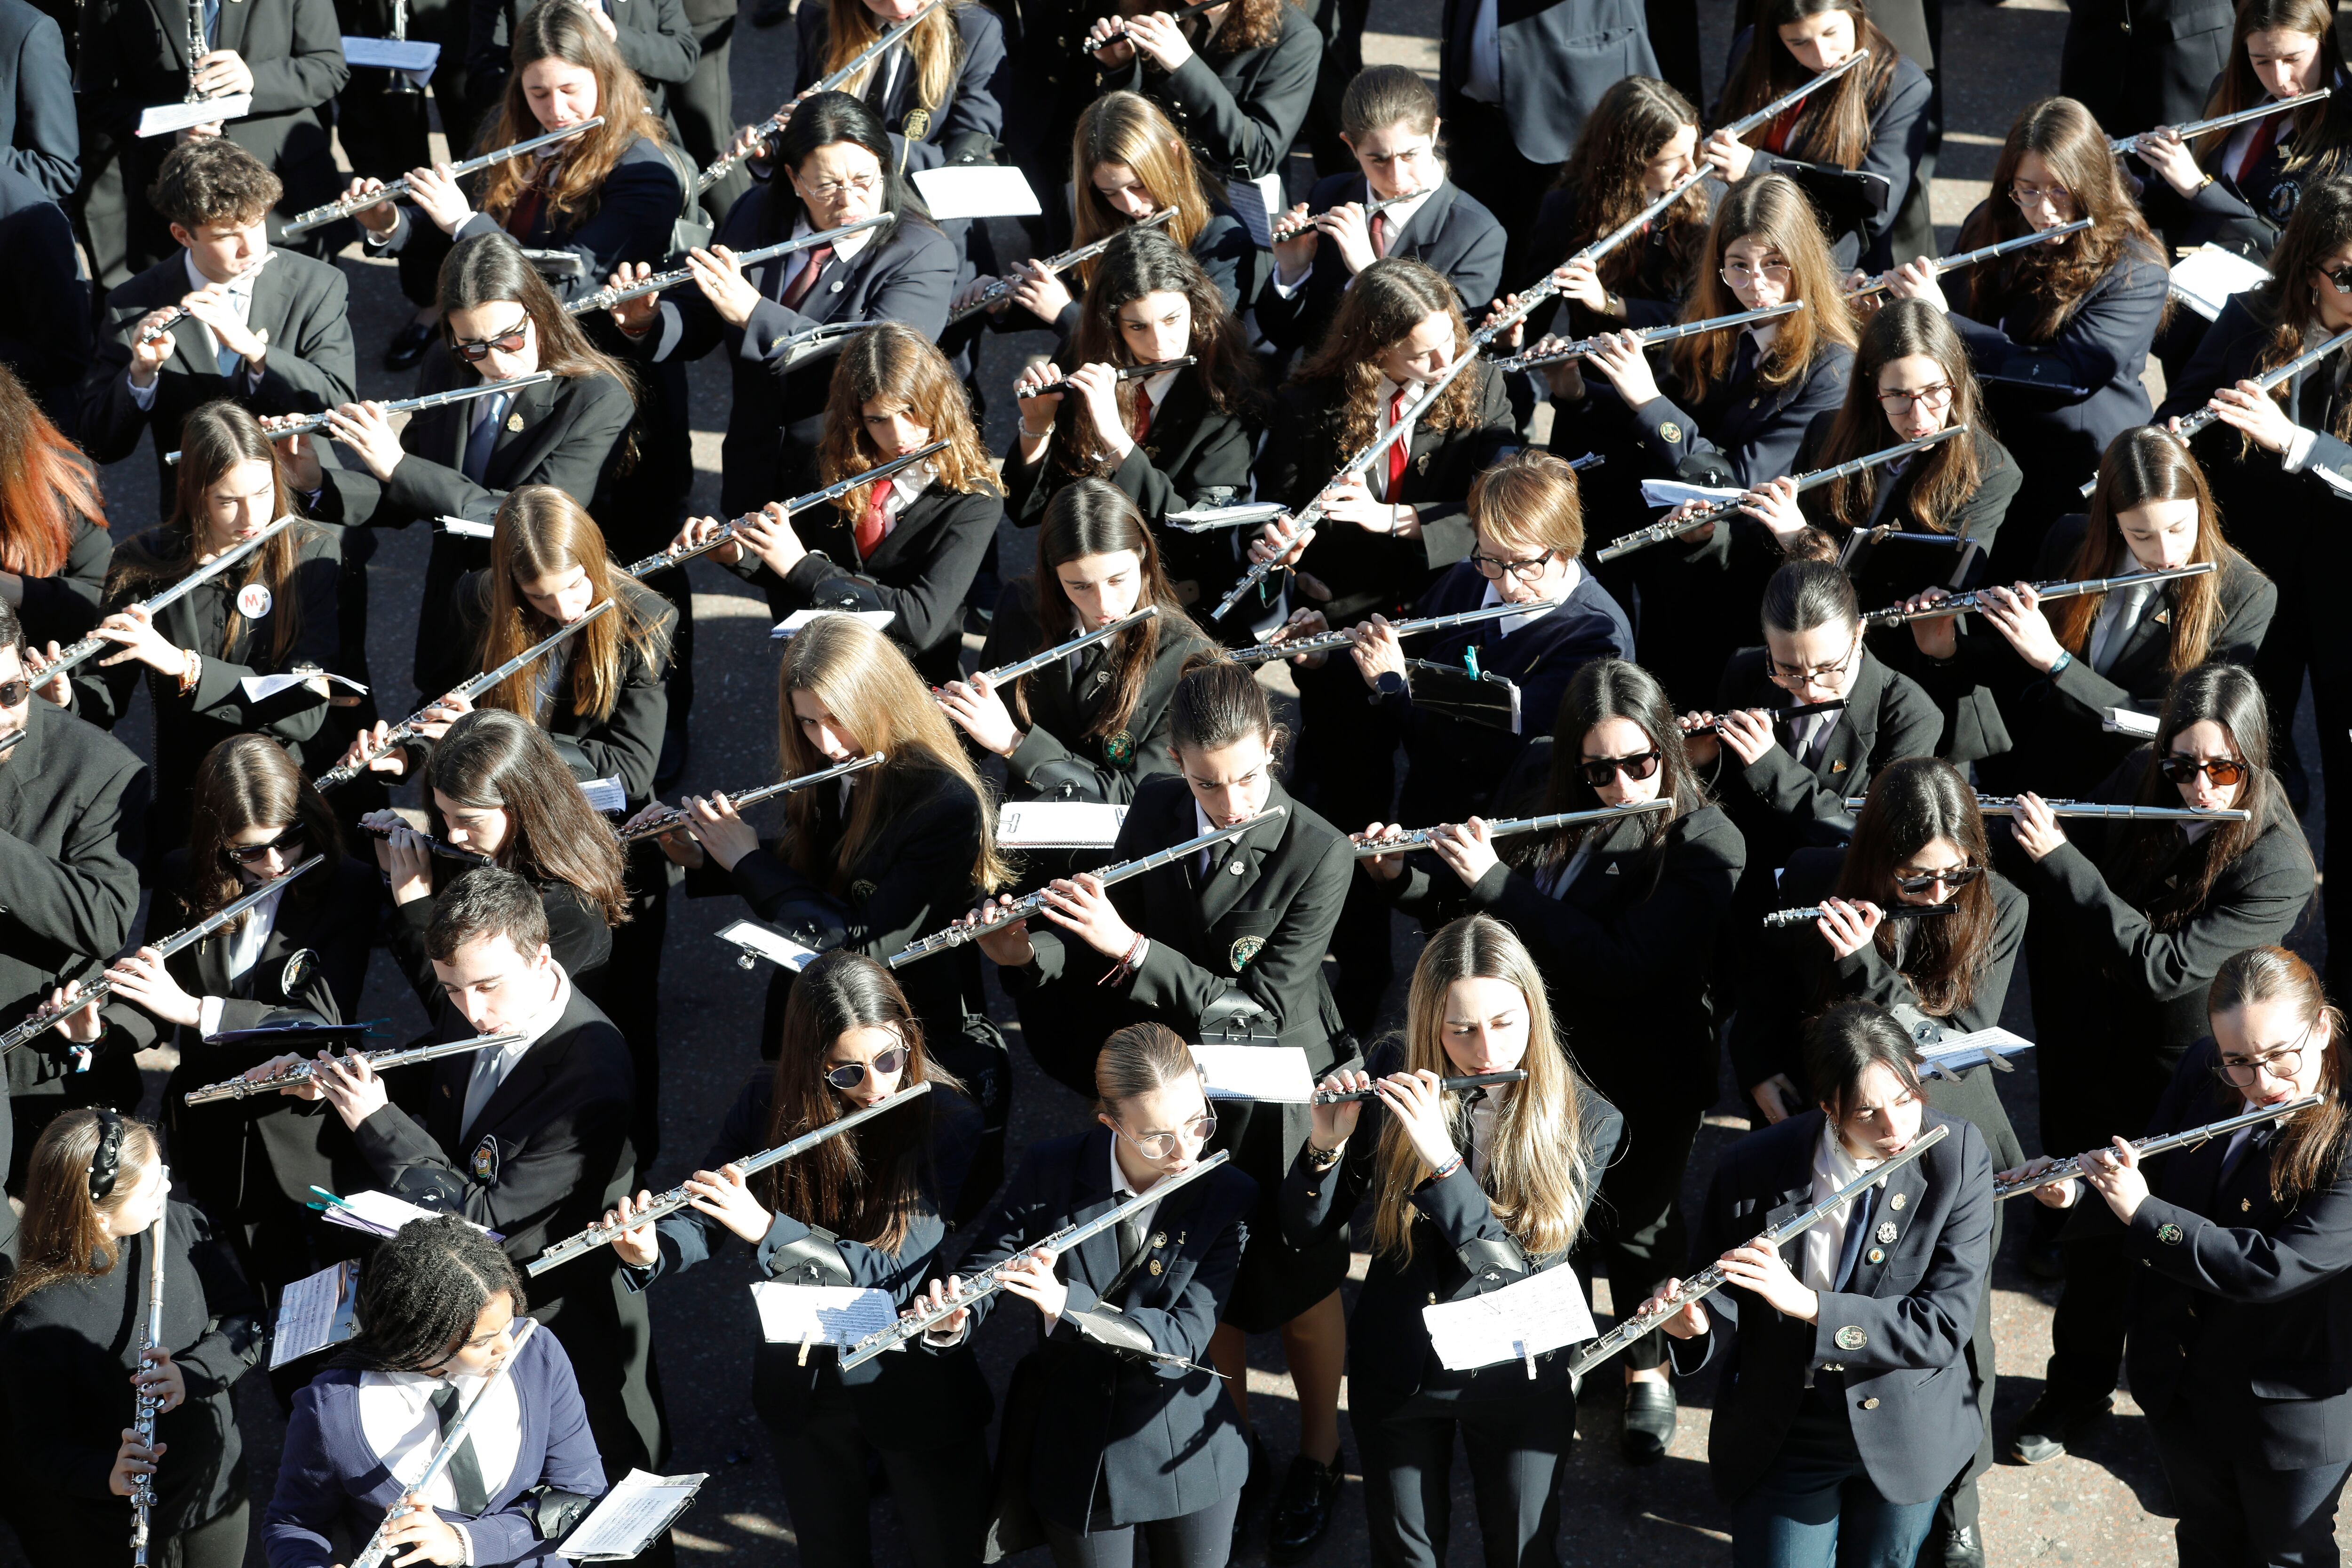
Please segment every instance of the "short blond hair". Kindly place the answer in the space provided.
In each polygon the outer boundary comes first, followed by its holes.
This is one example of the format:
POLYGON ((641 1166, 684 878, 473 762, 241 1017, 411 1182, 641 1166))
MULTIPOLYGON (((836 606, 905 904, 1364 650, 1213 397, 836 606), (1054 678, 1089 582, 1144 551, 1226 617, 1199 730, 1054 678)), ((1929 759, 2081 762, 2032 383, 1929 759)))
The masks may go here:
POLYGON ((1466 503, 1473 523, 1498 545, 1513 551, 1555 551, 1571 559, 1580 554, 1585 540, 1579 479, 1569 462, 1549 453, 1528 447, 1481 472, 1473 482, 1466 503))

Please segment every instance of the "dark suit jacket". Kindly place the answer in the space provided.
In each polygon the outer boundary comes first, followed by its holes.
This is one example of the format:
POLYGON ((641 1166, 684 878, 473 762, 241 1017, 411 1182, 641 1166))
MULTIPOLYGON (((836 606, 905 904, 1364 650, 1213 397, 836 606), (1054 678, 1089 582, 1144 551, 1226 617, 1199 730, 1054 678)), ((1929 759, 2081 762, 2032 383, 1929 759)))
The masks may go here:
MULTIPOLYGON (((1003 23, 985 5, 970 4, 951 12, 957 34, 957 77, 946 104, 927 109, 920 100, 914 64, 900 50, 898 73, 885 101, 878 72, 870 72, 862 99, 882 117, 893 142, 893 166, 906 173, 953 164, 991 164, 1004 129, 1003 98, 1010 76, 1003 23), (923 118, 909 126, 909 115, 919 110, 923 118)), ((796 12, 798 41, 794 92, 805 92, 824 76, 829 39, 829 9, 824 5, 808 5, 796 12)))
POLYGON ((86 515, 75 517, 66 563, 57 576, 24 579, 23 602, 17 610, 29 645, 37 647, 53 639, 63 645, 80 638, 97 623, 99 606, 113 553, 111 540, 106 530, 86 515))
MULTIPOLYGON (((1660 74, 1641 0, 1500 0, 1496 17, 1500 37, 1502 112, 1520 156, 1536 164, 1559 164, 1570 160, 1586 121, 1606 89, 1623 78, 1660 74)), ((1441 116, 1457 118, 1468 68, 1469 37, 1478 7, 1476 0, 1447 0, 1443 8, 1439 86, 1441 116)))
MULTIPOLYGON (((1756 381, 1727 379, 1704 389, 1695 403, 1686 389, 1674 390, 1630 412, 1636 437, 1656 473, 1672 474, 1680 461, 1695 452, 1717 451, 1731 465, 1738 483, 1746 486, 1790 473, 1804 433, 1817 417, 1842 405, 1854 359, 1851 349, 1824 342, 1804 372, 1775 388, 1756 381)), ((1597 412, 1624 408, 1613 396, 1601 403, 1589 395, 1584 405, 1597 412)))
MULTIPOLYGON (((646 85, 651 109, 657 115, 663 112, 667 89, 685 83, 693 73, 701 51, 681 0, 612 0, 597 5, 615 23, 615 42, 623 58, 646 85)), ((538 0, 469 0, 469 40, 465 66, 470 91, 494 101, 512 71, 511 40, 517 23, 535 6, 538 0)), ((600 272, 591 288, 602 287, 605 274, 600 272)))
POLYGON ((28 174, 0 169, 0 274, 9 278, 12 288, 0 300, 0 362, 7 364, 53 422, 70 436, 79 434, 79 389, 94 354, 89 287, 76 247, 72 221, 28 174))
MULTIPOLYGON (((1071 1530, 1100 1529, 1193 1513, 1237 1492, 1248 1470, 1248 1445, 1223 1384, 1213 1373, 1122 1356, 1103 1335, 1140 1332, 1161 1353, 1201 1363, 1238 1270, 1257 1184, 1230 1166, 1197 1179, 1164 1201, 1152 1218, 1149 1268, 1122 1269, 1116 1230, 1103 1232, 1064 1254, 1057 1268, 1069 1289, 1066 1307, 1035 1353, 1041 1410, 1029 1462, 1032 1500, 1042 1517, 1071 1530)), ((974 1227, 974 1244, 957 1267, 966 1279, 1066 1227, 1112 1209, 1110 1130, 1099 1127, 1034 1145, 998 1206, 974 1227)), ((973 1304, 975 1324, 1009 1299, 1001 1292, 973 1304)))
MULTIPOLYGON (((1477 320, 1500 292, 1507 234, 1487 207, 1448 180, 1424 198, 1401 233, 1391 233, 1385 256, 1420 259, 1454 284, 1466 317, 1477 320)), ((1347 285, 1353 279, 1335 243, 1320 240, 1303 285, 1286 300, 1268 283, 1256 302, 1256 319, 1266 338, 1286 350, 1321 342, 1328 333, 1347 285)), ((1367 199, 1370 185, 1362 174, 1334 174, 1317 183, 1307 198, 1310 212, 1367 199)))
MULTIPOLYGON (((1193 555, 1218 541, 1215 535, 1186 535, 1158 530, 1166 512, 1214 502, 1211 491, 1230 501, 1245 496, 1261 420, 1256 410, 1219 412, 1210 403, 1196 366, 1179 370, 1142 442, 1136 444, 1118 466, 1103 476, 1134 500, 1167 549, 1193 555)), ((1006 510, 1020 527, 1041 525, 1048 504, 1064 483, 1055 468, 1051 447, 1034 465, 1020 461, 1017 442, 1006 455, 1002 476, 1007 489, 1006 510)), ((1186 575, 1171 567, 1171 575, 1186 575)))
MULTIPOLYGON (((1924 1125, 1949 1126, 1947 1138, 1888 1176, 1870 1213, 1877 1235, 1891 1224, 1896 1236, 1858 1258, 1846 1289, 1822 1293, 1816 1323, 1781 1317, 1740 1287, 1720 1289, 1704 1301, 1710 1331, 1691 1341, 1668 1341, 1677 1373, 1686 1376, 1711 1362, 1721 1367, 1708 1457, 1717 1494, 1727 1500, 1741 1499, 1776 1462, 1797 1411, 1806 1373, 1844 1406, 1869 1479, 1889 1502, 1916 1504, 1937 1497, 1965 1465, 1981 1439, 1977 1389, 1964 1362, 1990 1267, 1994 1207, 1986 1141, 1976 1126, 1927 1110, 1924 1125)), ((1812 1205, 1812 1163, 1824 1124, 1816 1109, 1751 1133, 1724 1153, 1694 1232, 1694 1270, 1812 1205)), ((1795 1268, 1801 1240, 1781 1249, 1795 1268)))
MULTIPOLYGON (((1280 9, 1281 33, 1273 45, 1225 54, 1197 52, 1171 75, 1139 57, 1124 68, 1096 73, 1095 94, 1118 88, 1137 91, 1153 100, 1170 117, 1205 168, 1221 178, 1259 178, 1278 169, 1305 121, 1322 54, 1322 37, 1308 16, 1288 5, 1280 9)), ((1196 52, 1205 43, 1195 36, 1196 52)))
MULTIPOLYGON (((1524 1258, 1525 1275, 1507 1275, 1473 1247, 1518 1245, 1465 1158, 1444 1180, 1425 1181, 1413 1191, 1412 1251, 1409 1260, 1378 1249, 1349 1324, 1350 1410, 1371 1421, 1416 1394, 1467 1401, 1574 1401, 1568 1368, 1574 1346, 1538 1355, 1534 1378, 1517 1360, 1461 1373, 1444 1368, 1432 1347, 1423 1309, 1429 1304, 1471 1299, 1567 1261, 1568 1252, 1524 1258)), ((1367 1102, 1337 1170, 1315 1173, 1303 1148, 1285 1176, 1278 1199, 1282 1236, 1292 1247, 1305 1250, 1343 1230, 1379 1179, 1376 1163, 1388 1112, 1374 1100, 1367 1102)), ((1590 1201, 1623 1141, 1624 1118, 1588 1084, 1580 1083, 1580 1168, 1574 1173, 1578 1190, 1590 1201)), ((1384 1076, 1402 1069, 1402 1052, 1391 1042, 1374 1054, 1370 1070, 1384 1076)), ((1462 1098, 1454 1119, 1454 1142, 1466 1153, 1471 1144, 1469 1101, 1462 1098)))
POLYGON ((73 95, 73 80, 59 24, 25 0, 8 0, 0 5, 0 121, 12 131, 8 148, 0 154, 0 168, 31 181, 47 198, 63 204, 79 183, 80 140, 73 95))
MULTIPOLYGON (((1884 99, 1871 107, 1871 141, 1857 170, 1885 181, 1885 205, 1867 213, 1840 211, 1823 220, 1839 266, 1881 272, 1896 262, 1889 249, 1891 232, 1937 128, 1929 108, 1934 89, 1920 63, 1899 55, 1884 99)), ((1811 163, 1763 151, 1759 146, 1751 162, 1748 178, 1774 173, 1788 174, 1806 188, 1820 175, 1842 171, 1843 165, 1811 163)), ((1744 59, 1748 38, 1745 34, 1736 41, 1727 74, 1736 72, 1744 59)), ((1727 121, 1736 116, 1723 111, 1717 118, 1727 121)))
POLYGON ((2235 8, 2226 0, 2069 0, 2069 21, 2063 43, 2058 91, 2084 104, 2108 135, 2133 135, 2160 124, 2183 124, 2204 113, 2207 84, 2227 63, 2235 8))
MULTIPOLYGON (((1585 335, 1594 331, 1664 325, 1675 320, 1691 287, 1691 279, 1669 248, 1670 231, 1654 224, 1628 247, 1639 247, 1640 261, 1632 277, 1613 288, 1628 308, 1625 318, 1603 320, 1579 307, 1545 302, 1528 320, 1528 342, 1549 331, 1585 335)), ((1557 187, 1544 194, 1530 229, 1520 276, 1510 283, 1522 292, 1540 280, 1574 253, 1580 232, 1579 193, 1570 187, 1557 187)), ((1700 187, 1712 200, 1718 189, 1711 184, 1700 187)))
MULTIPOLYGON (((2200 163, 2210 180, 2186 198, 2151 171, 2138 170, 2144 181, 2142 204, 2150 223, 2159 228, 2171 253, 2179 256, 2207 243, 2216 244, 2258 264, 2267 259, 2315 173, 2308 167, 2291 175, 2284 165, 2295 150, 2294 125, 2300 114, 2279 117, 2274 141, 2241 179, 2227 149, 2234 132, 2200 163)), ((2201 101, 2210 101, 2222 79, 2217 74, 2201 101)))
MULTIPOLYGON (((247 324, 268 334, 262 383, 250 392, 243 365, 222 378, 204 325, 189 316, 173 328, 174 353, 159 370, 152 409, 142 411, 133 400, 128 380, 133 336, 140 320, 155 310, 175 305, 192 291, 184 251, 177 251, 108 294, 95 361, 81 385, 81 439, 95 459, 108 464, 130 457, 143 431, 153 429, 158 468, 167 493, 173 481, 163 456, 179 447, 181 428, 188 414, 203 403, 229 396, 257 416, 317 412, 357 396, 347 283, 339 267, 296 253, 279 253, 254 281, 247 324)), ((234 9, 268 0, 241 0, 234 9)))
MULTIPOLYGON (((782 342, 791 335, 826 322, 898 321, 934 341, 943 330, 959 265, 952 241, 927 221, 909 214, 845 262, 834 259, 797 311, 779 303, 794 255, 773 258, 747 269, 762 298, 742 329, 726 325, 696 289, 677 289, 671 299, 683 318, 683 337, 672 357, 690 360, 723 346, 730 367, 733 387, 722 460, 720 510, 732 517, 816 487, 811 482, 835 360, 826 355, 801 364, 789 360, 782 342)), ((716 241, 741 250, 788 239, 800 208, 787 184, 757 184, 732 206, 716 241), (790 208, 771 214, 772 202, 790 208)), ((649 354, 658 343, 658 333, 649 333, 639 344, 649 354)))
MULTIPOLYGON (((1008 760, 1009 782, 1015 798, 1073 798, 1120 804, 1130 802, 1142 784, 1174 773, 1170 706, 1187 661, 1209 652, 1213 646, 1190 621, 1164 610, 1157 619, 1155 655, 1136 709, 1123 728, 1107 736, 1087 734, 1107 697, 1108 654, 1099 668, 1082 653, 1083 670, 1075 672, 1066 658, 1023 677, 1030 722, 1021 743, 1008 760)), ((988 669, 1028 657, 1077 633, 1058 631, 1050 638, 1039 628, 1033 580, 1022 577, 1004 586, 979 665, 988 669)), ((1131 631, 1100 647, 1121 646, 1131 631)))
MULTIPOLYGON (((2235 1168, 2223 1176, 2228 1137, 2180 1150, 2147 1167, 2152 1190, 2126 1228, 2125 1247, 2144 1267, 2130 1273, 2126 1362, 2134 1394, 2154 1420, 2185 1406, 2207 1441, 2271 1469, 2315 1468, 2352 1459, 2352 1173, 2338 1168, 2326 1183, 2288 1205, 2272 1197, 2269 1176, 2280 1131, 2267 1125, 2254 1130, 2235 1168)), ((2215 1081, 2216 1047, 2207 1038, 2185 1055, 2147 1132, 2153 1135, 2185 1130, 2240 1113, 2242 1097, 2215 1081)), ((2117 1223, 2098 1196, 2085 1192, 2077 1204, 2102 1230, 2117 1223)))
MULTIPOLYGON (((684 209, 687 190, 684 155, 642 136, 626 148, 598 188, 596 205, 589 211, 557 215, 543 205, 525 230, 512 237, 526 248, 569 252, 582 262, 578 274, 547 279, 558 298, 568 301, 599 289, 622 264, 642 262, 659 267, 671 254, 674 226, 684 209)), ((477 209, 451 237, 415 212, 384 250, 398 253, 412 246, 423 247, 422 259, 435 268, 456 241, 506 230, 499 220, 477 209)), ((678 0, 622 0, 646 9, 660 4, 674 12, 678 0)), ((469 190, 477 200, 489 174, 474 175, 469 190)), ((688 54, 696 49, 690 33, 680 34, 688 54)))

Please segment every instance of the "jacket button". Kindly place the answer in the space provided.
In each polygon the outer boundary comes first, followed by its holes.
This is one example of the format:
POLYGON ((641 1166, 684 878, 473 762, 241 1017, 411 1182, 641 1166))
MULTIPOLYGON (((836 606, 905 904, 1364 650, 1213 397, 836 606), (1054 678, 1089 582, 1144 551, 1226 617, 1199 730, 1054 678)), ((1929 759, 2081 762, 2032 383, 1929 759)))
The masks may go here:
POLYGON ((1437 1304, 1437 1298, 1434 1292, 1429 1292, 1427 1301, 1429 1305, 1433 1305, 1437 1304))
POLYGON ((1867 1397, 1861 1402, 1861 1408, 1864 1410, 1874 1410, 1878 1407, 1880 1401, 1875 1397, 1867 1397))

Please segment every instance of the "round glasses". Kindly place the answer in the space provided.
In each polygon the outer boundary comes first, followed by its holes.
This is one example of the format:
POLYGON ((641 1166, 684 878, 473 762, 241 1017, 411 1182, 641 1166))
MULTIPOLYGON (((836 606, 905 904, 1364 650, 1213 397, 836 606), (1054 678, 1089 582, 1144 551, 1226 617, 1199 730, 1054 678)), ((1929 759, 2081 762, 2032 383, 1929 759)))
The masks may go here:
POLYGON ((1906 894, 1920 894, 1939 884, 1949 889, 1956 890, 1979 879, 1984 873, 1983 868, 1965 865, 1907 876, 1897 874, 1893 879, 1896 889, 1906 894))
POLYGON ((1785 263, 1768 263, 1758 268, 1744 263, 1727 263, 1720 268, 1720 276, 1726 284, 1736 289, 1749 286, 1758 279, 1784 284, 1791 278, 1791 268, 1785 263))
MULTIPOLYGON (((851 1062, 833 1067, 824 1073, 824 1080, 834 1088, 845 1090, 856 1089, 865 1082, 870 1064, 851 1062)), ((908 1054, 904 1046, 893 1046, 877 1053, 870 1062, 871 1070, 879 1077, 893 1077, 904 1068, 908 1054)))
POLYGON ((1523 583, 1537 581, 1554 552, 1547 551, 1534 556, 1518 559, 1504 559, 1474 552, 1469 561, 1482 576, 1489 581, 1496 581, 1508 575, 1523 583))
POLYGON ((862 195, 872 193, 881 185, 882 181, 879 175, 858 175, 845 181, 829 181, 807 187, 809 195, 820 200, 831 200, 845 191, 854 191, 862 195))
POLYGON ((1923 407, 1931 413, 1940 413, 1951 404, 1955 390, 1951 384, 1945 383, 1912 391, 1882 391, 1876 395, 1877 399, 1889 413, 1897 415, 1907 414, 1916 407, 1923 407))
POLYGON ((2047 202, 2054 210, 2063 212, 2073 210, 2074 199, 2071 192, 2062 185, 2037 186, 2021 183, 2011 183, 2008 193, 2014 205, 2022 209, 2029 209, 2038 203, 2047 202))
POLYGON ((2158 770, 2167 780, 2178 785, 2189 785, 2201 773, 2210 778, 2214 786, 2223 788, 2233 786, 2244 780, 2248 767, 2241 759, 2230 758, 2200 759, 2185 755, 2171 755, 2158 763, 2158 770))
POLYGON ((1178 1131, 1158 1131, 1137 1137, 1126 1133, 1123 1129, 1114 1129, 1150 1160, 1160 1161, 1169 1159, 1179 1150, 1181 1139, 1189 1139, 1195 1146, 1204 1144, 1215 1134, 1219 1121, 1213 1112, 1205 1112, 1178 1131))
POLYGON ((298 824, 274 838, 257 845, 224 846, 222 853, 227 860, 237 866, 252 866, 259 864, 273 853, 290 858, 292 851, 308 843, 307 828, 298 824))
POLYGON ((1582 759, 1579 764, 1580 773, 1586 783, 1595 788, 1605 787, 1621 773, 1628 779, 1636 782, 1647 781, 1657 773, 1663 757, 1660 751, 1654 749, 1643 752, 1622 757, 1582 759))
POLYGON ((2264 1072, 2276 1082, 2293 1079, 2301 1068, 2305 1043, 2311 1034, 2309 1027, 2294 1044, 2249 1058, 2221 1058, 2213 1069, 2221 1079, 2234 1088, 2246 1089, 2253 1087, 2264 1072))
POLYGON ((1788 684, 1822 684, 1837 679, 1853 664, 1863 647, 1859 632, 1847 654, 1832 663, 1816 666, 1790 666, 1775 659, 1769 661, 1770 677, 1776 681, 1788 684))

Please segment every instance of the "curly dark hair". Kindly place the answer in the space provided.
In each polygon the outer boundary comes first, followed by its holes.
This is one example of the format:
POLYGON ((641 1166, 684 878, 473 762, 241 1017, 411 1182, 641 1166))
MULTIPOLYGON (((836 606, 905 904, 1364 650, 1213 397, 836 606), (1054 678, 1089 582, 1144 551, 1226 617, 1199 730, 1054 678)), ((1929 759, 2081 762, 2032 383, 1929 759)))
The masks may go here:
POLYGON ((355 1304, 356 1335, 331 1365, 391 1373, 424 1371, 442 1363, 473 1333, 474 1326, 490 1300, 503 1291, 519 1319, 528 1308, 523 1279, 505 1252, 481 1230, 456 1215, 411 1221, 376 1248, 362 1270, 355 1304))
POLYGON ((249 152, 225 137, 203 137, 182 142, 166 154, 146 195, 152 207, 168 222, 192 230, 214 223, 245 226, 257 222, 282 199, 283 186, 278 176, 249 152))

